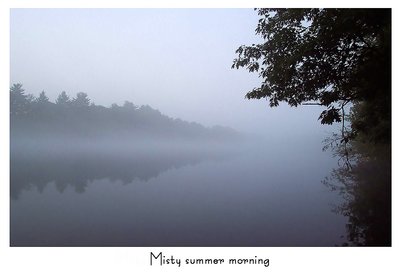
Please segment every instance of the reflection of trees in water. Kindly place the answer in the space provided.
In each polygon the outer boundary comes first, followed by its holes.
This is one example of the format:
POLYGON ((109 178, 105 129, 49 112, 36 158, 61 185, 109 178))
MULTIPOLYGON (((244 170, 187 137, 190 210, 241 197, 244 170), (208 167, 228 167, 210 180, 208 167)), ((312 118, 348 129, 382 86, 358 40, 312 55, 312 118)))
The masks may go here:
POLYGON ((367 153, 364 147, 354 146, 352 148, 351 168, 344 164, 336 169, 333 170, 330 177, 323 182, 332 189, 339 192, 344 198, 344 203, 336 207, 338 212, 348 217, 347 232, 347 238, 348 242, 344 245, 369 246, 391 246, 391 172, 390 147, 377 145, 371 149, 369 146, 367 153))
POLYGON ((11 153, 11 197, 17 199, 21 191, 36 187, 39 192, 43 191, 47 184, 54 181, 57 190, 62 193, 69 185, 73 187, 77 193, 84 192, 89 182, 98 179, 107 178, 113 181, 121 181, 125 184, 130 183, 134 180, 146 181, 172 168, 178 168, 183 166, 196 164, 207 159, 216 158, 220 157, 215 154, 182 152, 173 154, 162 153, 158 154, 153 153, 137 155, 112 155, 85 153, 45 154, 36 153, 24 154, 11 153))

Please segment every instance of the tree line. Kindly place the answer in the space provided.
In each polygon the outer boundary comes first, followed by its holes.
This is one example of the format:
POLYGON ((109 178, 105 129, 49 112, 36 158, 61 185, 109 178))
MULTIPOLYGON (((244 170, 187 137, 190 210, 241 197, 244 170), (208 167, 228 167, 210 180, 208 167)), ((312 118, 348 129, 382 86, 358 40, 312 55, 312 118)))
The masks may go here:
POLYGON ((94 104, 85 92, 78 92, 76 97, 72 98, 64 91, 60 93, 55 102, 51 102, 43 90, 37 97, 27 94, 23 88, 22 84, 17 83, 12 85, 10 89, 10 106, 11 134, 12 140, 21 137, 33 138, 48 135, 63 137, 108 137, 112 136, 125 137, 132 139, 148 136, 166 138, 164 137, 195 139, 219 139, 236 138, 239 134, 231 128, 219 126, 207 127, 195 122, 189 122, 169 117, 147 105, 139 106, 127 101, 121 106, 114 103, 109 107, 94 104))

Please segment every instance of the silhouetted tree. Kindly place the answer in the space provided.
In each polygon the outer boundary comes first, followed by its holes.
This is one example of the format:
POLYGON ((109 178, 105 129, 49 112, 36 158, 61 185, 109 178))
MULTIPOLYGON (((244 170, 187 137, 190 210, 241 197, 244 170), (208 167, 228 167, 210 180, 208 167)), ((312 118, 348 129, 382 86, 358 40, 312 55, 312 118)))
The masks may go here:
POLYGON ((112 104, 111 105, 111 109, 117 110, 119 108, 118 104, 114 103, 112 104))
POLYGON ((26 99, 28 103, 28 105, 33 103, 36 102, 37 98, 32 94, 27 94, 26 97, 26 99))
POLYGON ((42 91, 39 95, 39 96, 36 101, 37 103, 41 104, 45 104, 49 103, 49 98, 46 96, 45 91, 42 91))
POLYGON ((325 106, 319 118, 324 125, 342 121, 341 135, 334 134, 333 141, 329 143, 344 164, 332 171, 332 177, 323 182, 345 196, 345 201, 337 210, 349 218, 349 222, 347 226, 349 242, 358 245, 390 245, 391 241, 391 88, 391 9, 258 9, 259 21, 255 32, 264 39, 264 43, 238 47, 236 52, 238 56, 234 61, 232 68, 245 68, 250 72, 257 72, 262 80, 261 85, 248 92, 245 98, 252 99, 268 99, 271 107, 278 106, 281 101, 293 106, 309 103, 325 106), (350 115, 345 114, 345 105, 351 105, 350 115), (350 127, 345 125, 345 118, 350 123, 350 127))
POLYGON ((56 104, 61 105, 69 105, 71 102, 69 97, 66 93, 65 91, 61 91, 63 92, 58 96, 56 100, 56 104))
MULTIPOLYGON (((369 103, 368 114, 372 120, 386 119, 390 121, 391 79, 391 9, 258 9, 259 21, 255 32, 263 38, 265 42, 248 46, 240 46, 237 50, 238 56, 235 60, 232 67, 238 68, 243 67, 252 72, 257 72, 263 81, 261 86, 255 88, 246 94, 246 98, 251 99, 267 98, 271 107, 276 106, 281 102, 286 102, 292 106, 297 106, 305 102, 315 102, 328 108, 320 114, 321 123, 326 124, 342 121, 344 115, 343 108, 347 103, 364 102, 369 103)), ((353 129, 353 135, 360 131, 367 131, 369 127, 359 126, 353 129)), ((384 129, 390 132, 390 127, 384 129)))
POLYGON ((89 99, 87 94, 83 92, 79 92, 78 94, 77 92, 76 98, 74 98, 70 104, 76 107, 84 108, 89 106, 90 104, 90 99, 89 99))
POLYGON ((16 116, 26 114, 28 110, 28 106, 29 102, 25 93, 25 90, 22 88, 22 84, 17 83, 19 84, 13 84, 11 88, 10 89, 10 112, 11 116, 16 116))
POLYGON ((132 110, 136 110, 138 107, 131 102, 127 101, 125 101, 123 107, 126 109, 132 110))

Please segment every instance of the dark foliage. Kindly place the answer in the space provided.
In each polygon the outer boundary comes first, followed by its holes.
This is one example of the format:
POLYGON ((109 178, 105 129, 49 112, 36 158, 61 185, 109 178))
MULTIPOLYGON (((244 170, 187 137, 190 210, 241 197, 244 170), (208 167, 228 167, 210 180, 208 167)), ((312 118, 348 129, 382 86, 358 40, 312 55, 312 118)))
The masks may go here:
POLYGON ((350 169, 346 164, 332 171, 331 176, 327 178, 323 181, 329 188, 340 193, 344 198, 344 202, 336 208, 338 212, 348 217, 347 230, 347 243, 344 245, 369 246, 390 246, 392 237, 391 220, 391 172, 390 145, 385 144, 375 145, 372 148, 368 143, 352 142, 350 155, 352 164, 350 169))
MULTIPOLYGON (((367 122, 357 122, 353 128, 352 135, 370 130, 376 120, 383 120, 385 124, 390 124, 391 78, 391 9, 258 9, 259 21, 255 32, 264 39, 265 43, 248 46, 240 46, 237 50, 238 57, 234 61, 233 68, 243 67, 252 72, 257 72, 262 80, 262 84, 246 94, 246 98, 251 99, 268 98, 270 106, 277 106, 281 102, 286 102, 292 106, 298 106, 305 102, 314 101, 328 108, 320 115, 321 123, 328 124, 342 121, 344 117, 340 109, 348 103, 358 103, 365 102, 365 108, 367 122)), ((380 128, 385 131, 376 137, 375 141, 388 141, 387 137, 390 133, 390 127, 380 128)))
POLYGON ((293 106, 305 104, 316 104, 326 107, 319 116, 322 124, 331 124, 335 122, 342 122, 341 134, 334 134, 332 139, 328 139, 328 143, 339 157, 340 164, 324 182, 334 190, 339 191, 346 200, 337 210, 348 217, 347 234, 348 242, 353 245, 386 246, 391 245, 391 9, 258 9, 259 21, 255 32, 264 39, 264 43, 250 46, 240 46, 236 52, 238 56, 234 61, 232 68, 245 68, 250 72, 256 72, 262 80, 261 86, 255 88, 246 94, 247 99, 268 99, 271 107, 278 106, 281 101, 293 106), (346 115, 345 105, 351 106, 350 115, 346 115), (349 122, 349 126, 345 125, 345 120, 349 122))

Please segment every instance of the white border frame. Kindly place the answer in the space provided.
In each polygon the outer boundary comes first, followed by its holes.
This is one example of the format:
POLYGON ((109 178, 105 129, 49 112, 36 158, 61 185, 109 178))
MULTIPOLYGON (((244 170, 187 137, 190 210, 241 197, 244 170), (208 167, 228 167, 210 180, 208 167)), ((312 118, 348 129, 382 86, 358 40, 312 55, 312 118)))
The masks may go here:
POLYGON ((395 49, 399 48, 398 25, 399 11, 397 1, 347 1, 343 0, 331 1, 241 1, 218 2, 209 0, 201 1, 135 1, 115 0, 111 1, 99 0, 14 0, 2 0, 0 4, 0 41, 1 100, 1 148, 0 231, 0 272, 133 272, 137 270, 145 272, 197 272, 212 271, 219 272, 226 270, 237 272, 247 271, 256 272, 331 272, 399 272, 400 267, 396 260, 399 247, 398 232, 398 198, 399 194, 397 165, 398 146, 396 142, 398 133, 397 123, 398 111, 393 106, 393 163, 392 190, 393 194, 392 209, 392 247, 377 248, 369 247, 353 247, 349 248, 339 247, 292 247, 216 248, 204 247, 200 248, 184 247, 179 248, 129 247, 29 247, 9 247, 9 96, 9 51, 9 36, 10 8, 174 8, 222 8, 229 7, 240 8, 263 7, 373 7, 392 8, 392 31, 393 67, 392 106, 398 102, 397 90, 399 86, 397 74, 399 62, 398 55, 395 49), (215 265, 183 266, 178 269, 172 265, 150 267, 149 261, 150 251, 157 253, 162 250, 164 254, 182 258, 210 257, 219 258, 239 257, 248 258, 256 256, 270 259, 270 265, 267 269, 261 265, 238 266, 226 265, 215 265))

